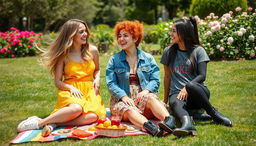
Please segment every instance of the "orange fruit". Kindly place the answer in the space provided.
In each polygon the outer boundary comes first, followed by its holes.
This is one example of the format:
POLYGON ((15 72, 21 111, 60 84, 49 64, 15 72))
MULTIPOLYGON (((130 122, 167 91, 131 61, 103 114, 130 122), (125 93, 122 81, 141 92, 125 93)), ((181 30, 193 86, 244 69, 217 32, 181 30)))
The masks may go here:
POLYGON ((104 126, 105 125, 101 124, 96 125, 101 128, 104 128, 104 126))
POLYGON ((90 131, 96 131, 96 128, 95 127, 91 127, 87 129, 90 131))
POLYGON ((105 126, 103 127, 106 127, 111 126, 111 122, 109 121, 105 121, 103 125, 105 126))

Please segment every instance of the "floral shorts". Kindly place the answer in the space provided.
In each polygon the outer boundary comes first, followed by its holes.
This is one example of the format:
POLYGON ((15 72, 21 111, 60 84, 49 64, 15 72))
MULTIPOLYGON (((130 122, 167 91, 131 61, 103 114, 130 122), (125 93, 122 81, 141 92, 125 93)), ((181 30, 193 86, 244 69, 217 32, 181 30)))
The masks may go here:
POLYGON ((128 110, 129 109, 133 109, 137 111, 142 114, 144 113, 144 110, 147 102, 149 98, 149 97, 153 97, 158 99, 157 95, 153 93, 150 93, 145 96, 142 98, 141 99, 137 98, 138 93, 141 92, 141 89, 139 85, 130 85, 130 98, 133 99, 134 103, 135 103, 135 107, 133 106, 126 105, 120 100, 113 97, 111 97, 110 104, 110 108, 112 116, 119 117, 117 118, 122 119, 124 112, 128 110))

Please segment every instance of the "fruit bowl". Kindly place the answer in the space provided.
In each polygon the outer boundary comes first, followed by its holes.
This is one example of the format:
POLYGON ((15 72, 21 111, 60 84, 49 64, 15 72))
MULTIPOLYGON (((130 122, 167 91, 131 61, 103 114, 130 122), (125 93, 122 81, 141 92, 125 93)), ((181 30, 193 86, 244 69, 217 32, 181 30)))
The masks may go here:
POLYGON ((125 131, 127 128, 128 127, 124 126, 121 125, 117 127, 118 126, 114 127, 109 126, 111 127, 104 127, 97 125, 95 126, 96 130, 96 134, 99 135, 111 137, 119 137, 124 135, 125 131))

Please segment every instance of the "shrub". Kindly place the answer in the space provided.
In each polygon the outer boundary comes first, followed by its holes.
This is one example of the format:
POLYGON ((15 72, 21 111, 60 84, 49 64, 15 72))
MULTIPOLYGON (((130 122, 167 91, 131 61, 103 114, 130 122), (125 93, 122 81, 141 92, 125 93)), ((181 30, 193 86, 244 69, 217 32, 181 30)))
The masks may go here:
POLYGON ((144 25, 146 24, 143 25, 144 31, 144 35, 143 39, 145 42, 146 43, 154 43, 154 44, 158 43, 158 37, 159 37, 157 33, 156 32, 157 29, 155 25, 144 25))
POLYGON ((92 43, 96 44, 97 45, 100 52, 106 52, 108 49, 110 44, 111 45, 113 43, 114 39, 113 33, 111 28, 108 25, 102 24, 98 25, 97 25, 95 29, 92 29, 91 35, 91 39, 92 43))
POLYGON ((237 7, 241 7, 244 10, 248 9, 247 0, 192 0, 192 2, 190 6, 190 14, 194 16, 194 15, 198 15, 200 18, 204 18, 206 16, 210 13, 214 13, 218 16, 222 16, 225 13, 231 10, 233 10, 237 7))
MULTIPOLYGON (((237 58, 256 59, 255 53, 256 55, 256 42, 255 44, 256 36, 256 10, 252 10, 252 8, 248 8, 247 12, 242 12, 240 7, 238 7, 235 12, 230 11, 230 12, 225 14, 220 18, 216 16, 213 12, 203 20, 196 16, 195 17, 197 20, 199 32, 201 46, 203 46, 211 59, 239 59, 237 58)), ((166 31, 162 38, 160 38, 163 43, 162 46, 168 46, 169 42, 165 40, 171 40, 169 34, 167 39, 166 36, 170 31, 170 23, 166 23, 166 31)))
POLYGON ((0 32, 0 56, 1 58, 6 57, 10 57, 12 58, 17 57, 32 56, 36 54, 36 49, 35 45, 40 45, 39 41, 40 42, 42 34, 40 33, 36 34, 35 32, 31 31, 21 31, 15 28, 10 28, 10 30, 5 32, 0 32))

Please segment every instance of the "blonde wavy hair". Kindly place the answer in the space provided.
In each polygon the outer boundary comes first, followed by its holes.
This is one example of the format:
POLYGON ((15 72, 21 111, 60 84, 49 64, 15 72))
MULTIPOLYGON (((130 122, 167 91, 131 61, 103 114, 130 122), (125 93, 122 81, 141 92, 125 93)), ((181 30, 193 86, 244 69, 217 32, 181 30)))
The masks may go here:
POLYGON ((77 32, 80 24, 84 24, 86 28, 87 34, 86 44, 84 45, 82 45, 82 58, 86 61, 91 60, 91 54, 89 50, 89 44, 88 39, 89 41, 90 34, 88 26, 84 21, 77 19, 71 19, 64 23, 64 24, 61 28, 59 35, 55 41, 51 44, 48 50, 44 52, 41 56, 43 58, 41 58, 43 65, 50 69, 51 76, 52 75, 56 74, 55 73, 58 60, 63 57, 66 57, 70 51, 71 48, 73 44, 73 38, 77 32))

